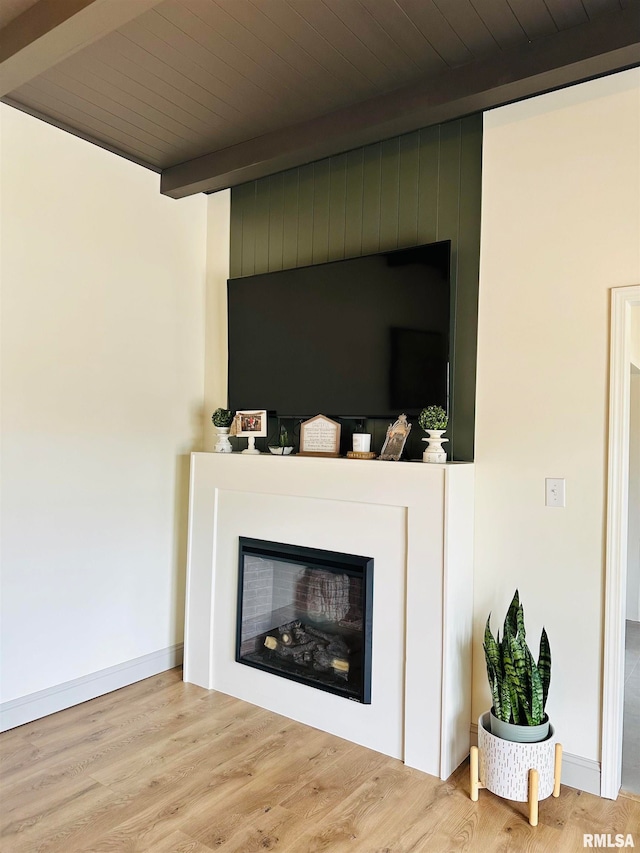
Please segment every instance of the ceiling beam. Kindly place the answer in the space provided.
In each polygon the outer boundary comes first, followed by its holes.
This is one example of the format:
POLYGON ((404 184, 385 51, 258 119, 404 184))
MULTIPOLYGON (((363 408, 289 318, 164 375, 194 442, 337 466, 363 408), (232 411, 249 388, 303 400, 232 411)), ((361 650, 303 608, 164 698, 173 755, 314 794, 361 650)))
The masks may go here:
POLYGON ((161 0, 40 0, 0 30, 0 97, 14 90, 76 52, 142 14, 157 4, 161 0))
POLYGON ((161 173, 161 193, 177 199, 199 192, 213 192, 380 140, 549 91, 640 64, 640 0, 631 0, 625 9, 580 26, 539 39, 515 50, 505 51, 498 57, 469 63, 427 80, 302 123, 255 138, 166 169, 161 173))

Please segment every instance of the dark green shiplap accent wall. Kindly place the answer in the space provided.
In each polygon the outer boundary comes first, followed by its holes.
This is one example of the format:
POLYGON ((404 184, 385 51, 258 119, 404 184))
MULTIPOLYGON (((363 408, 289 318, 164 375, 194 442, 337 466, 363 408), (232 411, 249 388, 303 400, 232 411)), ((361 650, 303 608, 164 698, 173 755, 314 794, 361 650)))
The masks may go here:
MULTIPOLYGON (((238 277, 357 256, 446 239, 452 240, 453 317, 451 422, 449 432, 453 459, 473 460, 480 222, 482 119, 479 115, 438 126, 423 129, 233 188, 231 199, 231 277, 238 277)), ((423 435, 415 424, 414 431, 423 435)))

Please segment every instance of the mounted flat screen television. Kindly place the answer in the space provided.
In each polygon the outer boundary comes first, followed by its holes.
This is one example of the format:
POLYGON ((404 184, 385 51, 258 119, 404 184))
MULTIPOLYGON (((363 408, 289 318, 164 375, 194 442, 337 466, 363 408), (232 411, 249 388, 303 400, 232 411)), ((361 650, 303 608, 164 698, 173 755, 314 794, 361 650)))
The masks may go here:
POLYGON ((426 404, 439 404, 448 409, 450 318, 450 240, 426 245, 316 265, 228 280, 229 409, 265 409, 282 417, 306 417, 322 413, 330 417, 395 418, 400 412, 416 416, 426 404))

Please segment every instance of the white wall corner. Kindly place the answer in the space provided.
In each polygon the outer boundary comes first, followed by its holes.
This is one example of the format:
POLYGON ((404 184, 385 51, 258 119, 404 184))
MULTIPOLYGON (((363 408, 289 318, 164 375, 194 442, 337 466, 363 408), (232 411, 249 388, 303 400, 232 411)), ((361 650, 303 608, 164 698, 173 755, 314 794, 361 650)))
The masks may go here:
POLYGON ((186 460, 190 449, 202 446, 205 352, 206 196, 194 196, 177 202, 158 193, 158 175, 1 103, 2 143, 0 158, 2 251, 0 255, 2 364, 1 385, 2 612, 0 618, 3 711, 19 722, 54 711, 173 665, 161 662, 121 678, 98 677, 106 686, 83 689, 87 673, 111 673, 111 668, 182 641, 186 515, 186 460), (16 708, 44 708, 20 715, 16 708), (32 235, 37 235, 38 251, 31 250, 32 235))

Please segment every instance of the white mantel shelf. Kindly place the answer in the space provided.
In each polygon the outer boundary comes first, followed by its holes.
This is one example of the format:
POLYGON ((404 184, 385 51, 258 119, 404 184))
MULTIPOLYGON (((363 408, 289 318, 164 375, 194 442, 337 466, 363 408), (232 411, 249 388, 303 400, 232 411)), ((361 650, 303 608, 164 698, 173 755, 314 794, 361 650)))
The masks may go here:
POLYGON ((193 453, 191 467, 184 680, 231 695, 389 755, 427 773, 446 779, 468 754, 471 707, 471 664, 473 577, 473 463, 432 464, 289 456, 193 453), (374 557, 372 705, 363 705, 235 662, 235 631, 239 536, 374 557))

